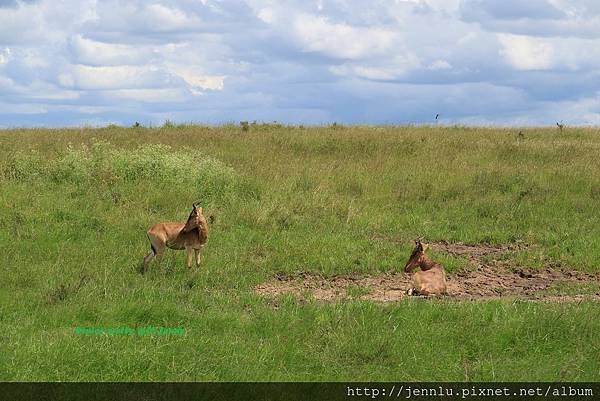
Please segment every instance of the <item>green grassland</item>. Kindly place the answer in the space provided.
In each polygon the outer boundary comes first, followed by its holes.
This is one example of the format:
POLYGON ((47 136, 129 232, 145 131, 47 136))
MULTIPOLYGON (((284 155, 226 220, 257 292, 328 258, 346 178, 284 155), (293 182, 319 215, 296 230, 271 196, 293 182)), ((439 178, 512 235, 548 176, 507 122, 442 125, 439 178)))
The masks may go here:
MULTIPOLYGON (((411 299, 386 305, 351 298, 333 303, 299 300, 287 295, 274 300, 255 295, 254 287, 279 273, 312 272, 328 275, 356 272, 370 274, 402 270, 414 238, 523 246, 505 262, 532 268, 552 267, 594 272, 600 270, 600 129, 540 129, 506 129, 451 127, 295 127, 264 125, 210 127, 168 124, 154 128, 13 129, 0 132, 0 380, 59 381, 325 381, 600 380, 600 304, 592 301, 564 303, 534 303, 512 299, 475 302, 411 299), (183 252, 169 251, 160 265, 153 264, 144 276, 136 270, 149 247, 145 231, 156 222, 185 220, 193 202, 199 200, 214 219, 200 269, 186 270, 183 252), (185 335, 80 335, 74 328, 152 327, 185 328, 185 335)), ((452 271, 464 266, 465 260, 434 253, 452 271)))

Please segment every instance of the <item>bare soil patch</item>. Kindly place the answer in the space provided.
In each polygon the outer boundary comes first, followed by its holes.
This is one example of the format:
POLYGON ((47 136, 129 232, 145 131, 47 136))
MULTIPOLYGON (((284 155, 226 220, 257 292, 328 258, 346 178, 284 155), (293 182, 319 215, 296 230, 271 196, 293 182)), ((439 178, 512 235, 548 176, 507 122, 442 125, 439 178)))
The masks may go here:
MULTIPOLYGON (((498 263, 485 264, 484 260, 488 256, 512 251, 516 248, 442 243, 431 244, 433 249, 467 257, 475 269, 448 274, 448 294, 442 298, 462 300, 477 300, 509 298, 555 302, 565 302, 592 299, 600 302, 600 273, 589 273, 552 269, 536 270, 524 268, 510 269, 498 263)), ((324 301, 333 301, 343 299, 360 299, 381 302, 393 302, 410 296, 405 293, 411 287, 412 275, 404 273, 386 273, 379 275, 365 275, 355 274, 326 277, 318 274, 301 272, 289 275, 282 273, 277 274, 271 281, 258 285, 255 289, 258 294, 271 298, 284 294, 291 294, 301 299, 314 299, 324 301)))

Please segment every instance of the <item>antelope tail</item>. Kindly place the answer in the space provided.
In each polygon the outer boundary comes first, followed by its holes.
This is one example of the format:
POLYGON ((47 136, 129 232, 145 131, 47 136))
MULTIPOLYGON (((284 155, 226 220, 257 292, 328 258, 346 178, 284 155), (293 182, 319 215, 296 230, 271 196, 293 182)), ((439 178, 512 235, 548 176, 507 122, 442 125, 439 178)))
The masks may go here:
POLYGON ((152 243, 151 239, 150 239, 149 235, 147 235, 149 242, 150 242, 152 251, 155 256, 157 253, 156 249, 152 243))

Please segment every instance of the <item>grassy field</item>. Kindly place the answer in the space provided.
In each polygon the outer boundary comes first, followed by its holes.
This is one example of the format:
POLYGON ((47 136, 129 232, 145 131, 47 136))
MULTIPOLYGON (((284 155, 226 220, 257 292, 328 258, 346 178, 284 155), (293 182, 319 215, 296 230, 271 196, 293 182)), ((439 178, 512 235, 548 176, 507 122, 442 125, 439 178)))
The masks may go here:
MULTIPOLYGON (((533 268, 552 267, 594 272, 600 270, 600 129, 522 129, 492 129, 453 127, 288 127, 275 125, 225 126, 219 128, 168 125, 158 128, 17 129, 0 131, 0 380, 121 381, 366 381, 559 380, 592 381, 600 379, 600 303, 535 303, 509 299, 484 302, 410 299, 388 305, 350 299, 333 303, 299 300, 287 295, 273 301, 256 295, 253 288, 278 273, 313 272, 329 275, 354 272, 371 274, 401 270, 415 238, 495 244, 525 244, 506 263, 533 268), (136 271, 149 247, 145 231, 157 221, 183 221, 198 199, 215 218, 200 270, 186 271, 183 252, 169 251, 161 265, 153 264, 145 276, 136 271), (184 327, 186 335, 76 335, 75 327, 96 328, 184 327)), ((464 267, 465 261, 445 254, 431 254, 451 271, 464 267)))

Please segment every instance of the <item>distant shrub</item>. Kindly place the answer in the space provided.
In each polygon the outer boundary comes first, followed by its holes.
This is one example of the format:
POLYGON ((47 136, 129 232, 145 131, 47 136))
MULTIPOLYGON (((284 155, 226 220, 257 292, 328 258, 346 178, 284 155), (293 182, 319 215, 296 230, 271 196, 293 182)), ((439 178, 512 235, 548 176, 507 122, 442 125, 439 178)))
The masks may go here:
POLYGON ((65 153, 60 158, 50 162, 48 173, 55 181, 60 182, 68 181, 80 183, 89 179, 91 174, 90 165, 91 156, 86 148, 76 149, 70 144, 69 144, 65 153))
POLYGON ((169 146, 152 144, 138 147, 135 151, 127 150, 112 150, 110 153, 111 166, 115 175, 119 178, 126 181, 133 181, 151 179, 158 181, 176 181, 185 178, 189 165, 189 157, 187 161, 177 153, 171 154, 169 146))
POLYGON ((19 151, 11 155, 4 165, 2 167, 2 175, 6 178, 16 180, 21 180, 38 176, 42 172, 43 174, 43 169, 40 168, 42 159, 36 151, 24 152, 19 151))
POLYGON ((166 145, 156 144, 141 145, 134 149, 119 149, 106 142, 96 142, 91 147, 83 146, 76 148, 70 145, 55 159, 44 159, 34 152, 27 153, 23 152, 16 153, 3 167, 3 176, 8 179, 28 181, 47 178, 56 183, 68 183, 97 185, 104 184, 114 185, 120 183, 147 183, 151 185, 160 185, 167 184, 176 186, 183 185, 197 192, 197 196, 206 201, 221 200, 235 193, 238 189, 247 193, 247 188, 239 182, 238 176, 233 169, 213 157, 200 155, 191 149, 175 150, 166 145))

